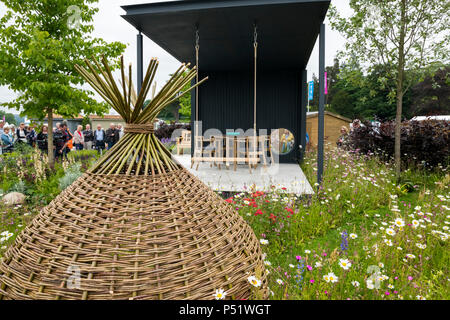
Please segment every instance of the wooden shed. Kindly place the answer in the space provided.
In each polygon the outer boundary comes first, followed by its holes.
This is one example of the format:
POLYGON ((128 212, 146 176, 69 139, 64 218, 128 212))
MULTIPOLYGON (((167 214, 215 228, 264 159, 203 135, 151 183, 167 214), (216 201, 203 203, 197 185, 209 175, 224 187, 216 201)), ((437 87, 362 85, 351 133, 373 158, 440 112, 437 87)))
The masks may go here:
MULTIPOLYGON (((342 126, 345 126, 349 131, 350 127, 351 119, 347 118, 331 112, 325 111, 325 117, 324 115, 325 123, 324 137, 325 143, 325 147, 331 148, 335 147, 338 139, 341 134, 340 131, 342 126)), ((318 123, 317 119, 318 115, 318 112, 307 112, 307 120, 306 129, 309 139, 310 145, 316 148, 318 141, 318 123)))

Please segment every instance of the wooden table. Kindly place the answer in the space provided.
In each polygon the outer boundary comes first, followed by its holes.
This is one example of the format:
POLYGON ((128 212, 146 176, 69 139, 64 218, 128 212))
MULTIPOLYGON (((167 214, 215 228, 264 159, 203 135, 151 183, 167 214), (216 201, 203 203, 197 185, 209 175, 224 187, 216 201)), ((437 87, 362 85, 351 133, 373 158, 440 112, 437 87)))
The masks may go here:
POLYGON ((194 151, 194 155, 191 160, 191 169, 196 162, 197 164, 197 171, 200 162, 208 162, 221 168, 221 164, 225 163, 227 169, 229 168, 231 163, 233 163, 235 172, 238 163, 243 163, 248 164, 250 172, 252 172, 252 167, 256 168, 259 162, 263 162, 265 168, 267 164, 267 153, 268 151, 272 160, 273 162, 273 158, 271 149, 270 136, 242 136, 229 135, 225 136, 212 136, 209 140, 202 137, 195 137, 194 151), (209 146, 205 148, 203 144, 209 142, 209 146), (268 150, 266 148, 266 144, 268 141, 268 150), (243 144, 245 148, 241 148, 243 144), (256 138, 257 143, 254 142, 256 138))

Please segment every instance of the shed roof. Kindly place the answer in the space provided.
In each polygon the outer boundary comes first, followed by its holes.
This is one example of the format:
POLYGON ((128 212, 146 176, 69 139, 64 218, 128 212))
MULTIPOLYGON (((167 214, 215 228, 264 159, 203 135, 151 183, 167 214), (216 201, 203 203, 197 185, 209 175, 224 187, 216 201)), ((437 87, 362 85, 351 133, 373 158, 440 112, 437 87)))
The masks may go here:
MULTIPOLYGON (((352 120, 343 116, 339 115, 338 114, 327 111, 325 111, 324 114, 327 115, 334 117, 347 122, 351 123, 352 121, 352 120)), ((307 114, 307 118, 313 118, 318 116, 318 112, 316 111, 314 112, 308 112, 307 114)))
POLYGON ((329 6, 330 0, 187 0, 122 6, 126 13, 122 17, 181 62, 195 63, 195 33, 197 24, 200 35, 200 68, 206 70, 252 69, 253 63, 253 26, 256 21, 258 28, 258 37, 260 66, 268 69, 293 68, 303 69, 307 64, 329 6))

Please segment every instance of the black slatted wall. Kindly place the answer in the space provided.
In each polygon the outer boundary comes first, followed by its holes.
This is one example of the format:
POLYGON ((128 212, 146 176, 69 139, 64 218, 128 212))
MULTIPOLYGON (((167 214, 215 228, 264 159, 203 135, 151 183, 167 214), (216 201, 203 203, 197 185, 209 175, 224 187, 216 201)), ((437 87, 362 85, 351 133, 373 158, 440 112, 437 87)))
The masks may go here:
MULTIPOLYGON (((245 130, 253 128, 253 71, 214 71, 209 72, 203 71, 200 77, 208 76, 209 80, 199 88, 199 118, 202 122, 203 133, 207 130, 213 128, 220 130, 224 135, 228 129, 241 129, 245 130)), ((295 136, 295 149, 287 155, 280 156, 280 163, 292 163, 298 161, 300 156, 299 150, 301 127, 301 93, 306 91, 306 84, 302 85, 302 72, 298 70, 279 70, 275 71, 260 71, 257 80, 257 129, 267 129, 269 135, 272 129, 284 128, 290 130, 295 136)), ((195 120, 195 92, 192 96, 192 119, 195 120)))

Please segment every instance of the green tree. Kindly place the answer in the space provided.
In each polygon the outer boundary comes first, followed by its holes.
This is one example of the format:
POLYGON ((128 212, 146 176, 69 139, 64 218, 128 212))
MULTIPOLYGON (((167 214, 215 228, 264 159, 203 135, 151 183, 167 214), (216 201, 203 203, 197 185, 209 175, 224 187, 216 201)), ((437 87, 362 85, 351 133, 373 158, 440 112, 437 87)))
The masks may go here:
POLYGON ((389 88, 389 97, 396 102, 395 156, 396 172, 397 178, 400 179, 401 167, 400 133, 402 116, 403 98, 412 84, 416 83, 418 78, 424 77, 424 70, 436 70, 436 66, 446 62, 449 56, 447 45, 449 40, 449 16, 450 2, 441 0, 350 0, 350 7, 354 10, 350 17, 341 17, 334 6, 330 8, 330 19, 332 27, 342 33, 347 39, 344 51, 349 60, 357 60, 362 65, 368 65, 368 70, 377 65, 389 66, 385 76, 380 79, 380 85, 386 85, 389 79, 394 80, 395 85, 389 88), (405 70, 409 71, 407 75, 405 70))
POLYGON ((92 129, 92 122, 89 116, 90 115, 85 115, 83 118, 81 125, 84 127, 82 128, 86 128, 86 125, 90 125, 92 129))
POLYGON ((421 116, 442 115, 446 115, 450 114, 450 66, 441 69, 434 74, 434 76, 427 76, 423 81, 418 83, 412 87, 412 94, 413 98, 411 116, 421 116))
MULTIPOLYGON (((179 110, 179 114, 185 118, 191 118, 191 91, 180 97, 179 102, 180 109, 179 110)), ((189 89, 189 87, 191 86, 187 85, 183 88, 183 92, 184 92, 189 89)))
POLYGON ((82 89, 83 79, 74 68, 75 63, 82 64, 84 59, 102 54, 109 58, 117 58, 124 50, 126 46, 118 42, 108 44, 101 39, 91 37, 93 17, 98 10, 92 6, 99 0, 2 0, 8 9, 0 19, 0 63, 1 67, 0 78, 0 85, 5 85, 20 95, 14 101, 2 104, 7 107, 22 110, 23 115, 41 120, 48 116, 49 129, 49 161, 53 166, 53 113, 67 117, 77 116, 81 111, 87 114, 95 113, 100 115, 110 110, 105 103, 99 103, 94 99, 91 91, 82 89))

